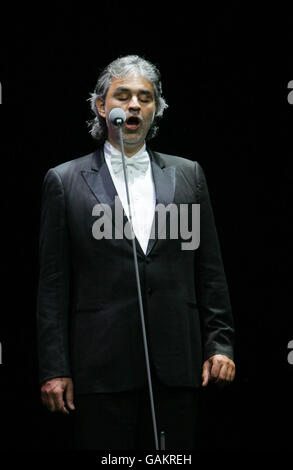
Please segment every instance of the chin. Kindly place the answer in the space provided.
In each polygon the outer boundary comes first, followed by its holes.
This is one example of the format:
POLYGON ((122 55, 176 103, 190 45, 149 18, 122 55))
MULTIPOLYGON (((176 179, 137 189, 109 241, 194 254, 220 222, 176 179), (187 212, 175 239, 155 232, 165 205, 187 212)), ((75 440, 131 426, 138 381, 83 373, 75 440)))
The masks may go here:
POLYGON ((123 139, 125 144, 132 145, 138 145, 144 142, 144 138, 140 137, 142 136, 136 137, 132 137, 128 135, 125 135, 123 139))

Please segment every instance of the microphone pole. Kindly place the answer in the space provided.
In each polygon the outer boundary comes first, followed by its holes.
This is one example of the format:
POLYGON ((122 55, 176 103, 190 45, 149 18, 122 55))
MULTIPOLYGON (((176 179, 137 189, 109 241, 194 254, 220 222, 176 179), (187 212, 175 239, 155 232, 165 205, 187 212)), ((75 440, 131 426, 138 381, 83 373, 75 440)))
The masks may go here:
MULTIPOLYGON (((131 231, 132 244, 134 261, 136 278, 139 307, 142 329, 146 366, 151 409, 155 444, 156 450, 159 450, 157 426, 154 403, 152 384, 150 368, 148 348, 143 308, 141 289, 138 266, 134 230, 133 230, 131 209, 129 193, 127 176, 125 160, 124 145, 122 131, 122 126, 126 119, 125 112, 120 108, 115 108, 110 111, 109 117, 112 123, 117 127, 118 127, 122 160, 123 170, 125 183, 130 225, 131 231)), ((162 431, 160 435, 161 450, 165 450, 165 433, 162 431)))

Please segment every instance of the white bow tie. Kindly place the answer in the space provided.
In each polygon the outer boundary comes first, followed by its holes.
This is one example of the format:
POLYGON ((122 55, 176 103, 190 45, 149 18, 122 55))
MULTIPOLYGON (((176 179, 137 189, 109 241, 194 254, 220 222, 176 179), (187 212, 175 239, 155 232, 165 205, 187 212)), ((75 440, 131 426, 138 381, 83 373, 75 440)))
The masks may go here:
MULTIPOLYGON (((125 157, 125 161, 126 167, 130 167, 134 169, 136 173, 144 173, 147 171, 149 163, 149 158, 147 152, 143 152, 142 154, 138 154, 131 157, 125 157)), ((111 155, 111 162, 112 168, 115 174, 122 172, 123 172, 123 170, 122 155, 115 153, 111 155)))

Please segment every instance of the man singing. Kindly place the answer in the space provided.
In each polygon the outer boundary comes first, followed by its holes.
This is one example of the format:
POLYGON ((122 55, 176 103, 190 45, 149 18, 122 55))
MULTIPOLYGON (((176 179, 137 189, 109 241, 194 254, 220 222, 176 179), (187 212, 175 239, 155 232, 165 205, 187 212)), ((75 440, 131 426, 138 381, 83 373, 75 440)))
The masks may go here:
MULTIPOLYGON (((95 207, 109 207, 114 214, 117 209, 116 201, 120 202, 123 214, 122 220, 128 220, 129 216, 118 130, 108 117, 113 108, 121 108, 127 116, 122 128, 126 160, 126 167, 147 337, 158 431, 164 430, 166 437, 166 449, 195 449, 200 389, 210 382, 229 383, 234 379, 233 344, 234 331, 229 296, 208 190, 203 171, 198 163, 181 157, 163 154, 151 150, 145 143, 156 134, 158 121, 167 106, 163 97, 159 71, 152 63, 138 56, 130 55, 115 60, 102 71, 89 101, 95 116, 91 124, 91 134, 98 142, 98 148, 93 153, 59 165, 49 170, 44 179, 40 239, 40 271, 37 314, 38 328, 39 364, 42 402, 53 412, 74 413, 75 441, 77 449, 155 449, 142 333, 131 239, 123 234, 118 238, 113 226, 113 237, 96 237, 93 227, 98 218, 95 207), (178 207, 200 204, 200 244, 194 249, 183 249, 181 234, 173 238, 167 228, 165 237, 151 236, 157 207, 171 205, 178 207)), ((109 223, 115 225, 115 218, 109 223)))

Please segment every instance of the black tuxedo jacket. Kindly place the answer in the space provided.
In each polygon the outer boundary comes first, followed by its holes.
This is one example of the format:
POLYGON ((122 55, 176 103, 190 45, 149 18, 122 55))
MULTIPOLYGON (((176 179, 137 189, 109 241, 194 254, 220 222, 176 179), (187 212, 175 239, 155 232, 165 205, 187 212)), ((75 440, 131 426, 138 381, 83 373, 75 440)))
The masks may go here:
MULTIPOLYGON (((93 224, 98 217, 92 215, 95 204, 107 204, 114 210, 114 200, 117 193, 104 158, 103 149, 99 149, 93 153, 62 164, 48 171, 44 179, 40 236, 40 270, 37 309, 37 318, 40 382, 56 377, 68 376, 73 378, 76 393, 124 391, 144 386, 147 381, 131 239, 96 239, 93 235, 93 224)), ((150 358, 159 379, 166 385, 200 387, 202 362, 217 352, 233 358, 233 325, 228 290, 208 191, 203 171, 198 163, 182 158, 149 151, 157 203, 167 204, 200 204, 200 247, 195 250, 182 250, 182 238, 172 239, 167 226, 165 239, 150 239, 146 256, 136 239, 138 262, 150 358)))

